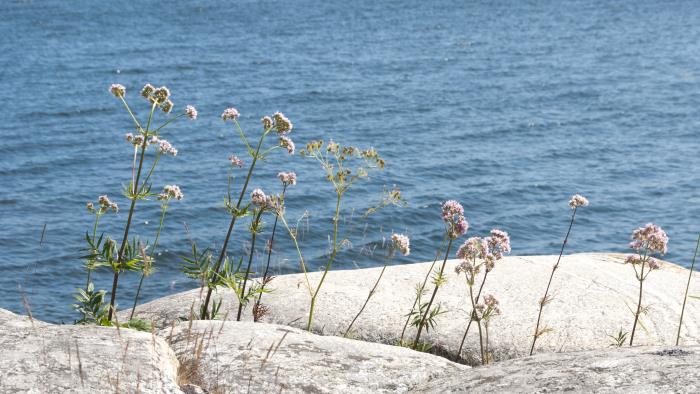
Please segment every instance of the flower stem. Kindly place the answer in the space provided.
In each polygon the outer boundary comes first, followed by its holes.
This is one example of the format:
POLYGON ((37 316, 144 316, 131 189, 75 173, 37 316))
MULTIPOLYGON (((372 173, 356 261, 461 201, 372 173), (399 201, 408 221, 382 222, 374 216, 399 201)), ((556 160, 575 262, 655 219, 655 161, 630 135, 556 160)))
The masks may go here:
POLYGON ((246 270, 239 299, 239 306, 237 314, 237 321, 240 321, 245 299, 246 299, 245 294, 246 286, 249 276, 251 268, 253 257, 255 250, 255 245, 257 236, 258 226, 263 212, 263 208, 260 208, 255 218, 251 228, 252 232, 251 241, 251 247, 250 251, 248 264, 246 270))
MULTIPOLYGON (((471 326, 474 317, 476 312, 473 308, 470 314, 470 319, 468 323, 462 338, 459 349, 457 353, 458 356, 461 356, 464 343, 471 326)), ((478 302, 484 286, 489 271, 486 271, 483 278, 479 289, 476 298, 476 302, 478 302)), ((471 292, 471 287, 470 290, 471 292)))
MULTIPOLYGON (((150 260, 150 264, 152 264, 156 249, 163 226, 164 220, 166 214, 168 203, 166 199, 161 208, 162 211, 159 225, 154 242, 149 258, 150 260)), ((133 319, 133 318, 138 301, 143 282, 146 275, 145 266, 144 266, 135 297, 134 302, 130 316, 129 320, 133 319)))
POLYGON ((698 238, 693 258, 691 265, 687 283, 680 317, 677 335, 676 342, 676 346, 678 346, 680 337, 681 328, 683 320, 686 303, 688 296, 689 288, 693 272, 696 259, 698 253, 698 249, 700 246, 700 235, 698 238))
POLYGON ((386 263, 382 269, 379 276, 376 281, 374 285, 370 291, 363 305, 360 310, 357 314, 353 319, 347 328, 343 336, 343 337, 347 337, 351 329, 355 322, 364 310, 371 298, 374 294, 379 283, 387 267, 386 263))
POLYGON ((403 341, 406 329, 410 321, 411 316, 422 293, 424 290, 428 280, 439 257, 442 249, 446 243, 446 239, 443 239, 443 243, 440 248, 436 253, 436 255, 425 277, 423 282, 418 291, 410 312, 408 315, 401 333, 399 343, 403 346, 403 341))
POLYGON ((486 364, 485 363, 485 358, 483 338, 480 319, 478 317, 476 313, 476 303, 474 297, 473 290, 473 286, 469 286, 470 297, 472 305, 472 312, 471 319, 475 319, 478 327, 479 333, 479 337, 480 349, 482 365, 486 364))
MULTIPOLYGON (((421 334, 426 322, 427 316, 430 312, 430 309, 435 298, 440 284, 438 281, 435 286, 432 294, 425 311, 419 323, 417 334, 414 340, 413 347, 414 351, 417 348, 421 334)), ((451 247, 454 240, 450 237, 445 254, 443 262, 440 269, 439 275, 439 279, 441 279, 444 273, 444 271, 451 247)))
MULTIPOLYGON (((272 232, 269 245, 266 266, 263 276, 262 281, 260 292, 256 301, 255 305, 260 305, 263 292, 267 283, 268 274, 271 260, 271 256, 279 217, 279 213, 276 213, 274 223, 272 228, 272 232)), ((283 190, 280 198, 283 202, 285 197, 287 185, 286 182, 283 186, 283 190)), ((255 320, 256 319, 254 315, 255 320)))
MULTIPOLYGON (((235 212, 232 217, 221 251, 213 270, 210 281, 215 281, 219 273, 223 261, 226 255, 227 246, 231 237, 234 226, 238 216, 237 212, 235 212)), ((239 209, 246 191, 258 158, 259 151, 266 136, 271 129, 268 129, 261 135, 250 167, 249 168, 245 181, 235 208, 237 210, 239 209)), ((208 311, 208 305, 209 305, 213 288, 210 283, 208 288, 204 303, 202 307, 202 319, 213 319, 215 316, 209 316, 208 311)))
POLYGON ((306 329, 311 332, 313 318, 313 314, 316 301, 321 289, 321 287, 331 267, 337 253, 337 241, 340 207, 342 196, 342 192, 338 190, 335 212, 333 220, 333 227, 332 250, 322 276, 312 296, 310 305, 309 316, 306 329))
MULTIPOLYGON (((127 222, 125 228, 123 237, 117 260, 119 264, 123 263, 124 252, 128 243, 128 237, 137 198, 135 194, 131 196, 131 202, 127 222)), ((134 188, 135 190, 139 182, 143 166, 147 143, 148 143, 147 136, 151 118, 155 109, 155 102, 152 106, 148 124, 144 134, 143 142, 141 146, 141 151, 136 178, 134 184, 134 188)), ((108 321, 111 321, 115 310, 116 293, 118 285, 119 274, 119 270, 114 272, 108 315, 108 321)), ((122 96, 122 101, 136 124, 140 128, 138 122, 129 108, 122 96)))
POLYGON ((574 207, 572 214, 571 220, 556 263, 553 267, 551 272, 545 292, 543 297, 540 301, 538 316, 529 355, 532 355, 534 351, 536 342, 540 335, 539 328, 541 320, 543 310, 544 306, 547 302, 547 298, 548 294, 553 278, 555 272, 558 268, 573 225, 574 223, 577 207, 574 207))
POLYGON ((630 348, 633 344, 634 337, 636 330, 636 328, 641 310, 642 297, 643 291, 643 283, 644 279, 643 279, 645 260, 642 260, 641 273, 639 278, 638 276, 639 284, 639 289, 638 304, 635 316, 633 327, 630 338, 630 348))

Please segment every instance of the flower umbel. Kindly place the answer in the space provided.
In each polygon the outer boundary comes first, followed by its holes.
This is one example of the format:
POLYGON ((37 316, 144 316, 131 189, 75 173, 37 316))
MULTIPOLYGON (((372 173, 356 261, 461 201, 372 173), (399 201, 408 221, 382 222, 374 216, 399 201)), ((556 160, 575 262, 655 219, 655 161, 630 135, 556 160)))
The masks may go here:
POLYGON ((125 96, 125 92, 126 90, 124 86, 120 84, 112 84, 109 89, 111 93, 112 94, 116 97, 123 97, 125 96))
POLYGON ((407 256, 410 252, 410 241, 407 235, 394 233, 391 238, 393 245, 396 250, 400 251, 402 255, 407 256))
POLYGON ((233 120, 237 119, 240 115, 239 111, 237 109, 233 108, 228 108, 223 111, 221 117, 224 122, 228 120, 233 120))
POLYGON ((187 105, 189 106, 186 106, 185 113, 190 119, 195 120, 197 119, 198 113, 195 107, 191 105, 187 105))
POLYGON ((579 194, 574 194, 571 198, 569 202, 569 208, 574 209, 580 206, 588 206, 590 202, 586 198, 579 194))
POLYGON ((285 136, 281 136, 280 139, 279 143, 281 147, 286 148, 289 154, 293 155, 295 151, 295 145, 293 141, 289 138, 285 136))
POLYGON ((297 179, 297 175, 293 172, 280 172, 279 174, 278 172, 278 177, 283 184, 288 185, 296 185, 297 179))

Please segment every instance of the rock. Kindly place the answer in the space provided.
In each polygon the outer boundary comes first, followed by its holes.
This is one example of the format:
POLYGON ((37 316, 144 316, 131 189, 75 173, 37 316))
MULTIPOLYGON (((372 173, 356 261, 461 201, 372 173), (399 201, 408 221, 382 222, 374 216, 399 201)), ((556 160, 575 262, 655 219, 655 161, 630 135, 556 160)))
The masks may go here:
MULTIPOLYGON (((542 327, 551 328, 537 342, 536 352, 573 351, 607 348, 619 330, 631 331, 638 293, 638 285, 632 267, 624 264, 624 256, 619 254, 573 254, 563 258, 550 289, 551 302, 544 309, 542 327)), ((483 294, 494 294, 500 301, 501 315, 494 318, 490 326, 489 343, 495 361, 528 355, 537 316, 538 304, 557 256, 510 256, 501 260, 489 275, 483 294)), ((388 266, 374 296, 354 327, 352 336, 357 339, 388 344, 398 343, 403 326, 414 299, 415 287, 429 271, 431 263, 388 266)), ((674 344, 682 300, 689 271, 674 264, 662 262, 662 268, 651 273, 645 283, 643 305, 649 307, 649 313, 641 318, 645 328, 637 328, 635 345, 653 345, 674 344)), ((330 271, 317 301, 313 331, 327 335, 343 335, 348 325, 363 303, 381 268, 330 271)), ((457 353, 471 309, 464 277, 453 273, 458 260, 449 260, 446 269, 448 281, 438 292, 436 300, 447 312, 437 318, 438 325, 420 339, 434 344, 434 349, 452 356, 457 353)), ((305 328, 310 299, 303 273, 277 276, 269 286, 275 291, 262 297, 269 310, 262 321, 305 328)), ((190 307, 197 311, 202 294, 199 288, 162 298, 138 307, 136 316, 153 320, 157 326, 164 327, 177 318, 190 316, 190 307)), ((681 340, 685 344, 698 344, 700 336, 700 302, 688 300, 681 340)), ((224 299, 221 313, 231 319, 236 316, 237 303, 235 295, 229 290, 219 289, 215 297, 224 299)), ((479 354, 477 327, 472 326, 463 356, 473 364, 479 354)), ((691 285, 690 294, 700 294, 700 277, 696 274, 691 285)), ((321 273, 315 272, 308 275, 312 284, 317 284, 321 273)), ((412 340, 416 330, 410 326, 405 339, 412 340)), ((244 313, 244 319, 251 320, 251 314, 249 306, 244 313)), ((121 319, 127 318, 128 310, 123 312, 121 319)))
POLYGON ((582 352, 541 354, 475 368, 468 374, 454 375, 437 379, 415 389, 415 393, 436 393, 453 392, 472 393, 487 392, 522 393, 563 392, 586 393, 594 392, 599 393, 623 392, 636 393, 700 393, 700 346, 691 346, 682 348, 662 347, 638 347, 614 349, 604 349, 582 352))
POLYGON ((463 374, 471 368, 433 355, 395 346, 381 345, 330 336, 320 336, 290 327, 270 324, 246 322, 194 321, 184 322, 160 332, 160 336, 167 339, 184 364, 188 366, 194 383, 212 392, 309 392, 313 393, 404 392, 437 378, 463 374))
POLYGON ((54 325, 16 315, 0 309, 0 347, 4 351, 0 360, 0 393, 65 393, 113 393, 117 392, 166 393, 181 393, 176 383, 178 363, 173 352, 163 340, 150 334, 127 329, 118 330, 106 327, 54 325))

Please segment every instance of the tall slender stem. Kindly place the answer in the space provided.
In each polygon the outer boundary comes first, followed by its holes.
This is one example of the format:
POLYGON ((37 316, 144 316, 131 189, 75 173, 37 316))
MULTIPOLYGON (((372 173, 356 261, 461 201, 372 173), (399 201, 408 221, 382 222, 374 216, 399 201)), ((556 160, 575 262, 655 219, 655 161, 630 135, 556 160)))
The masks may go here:
POLYGON ((642 264, 640 274, 638 278, 639 284, 639 292, 637 309, 635 314, 635 318, 630 338, 630 346, 632 346, 636 330, 636 328, 641 310, 642 297, 643 293, 644 269, 645 264, 647 259, 642 259, 642 264))
POLYGON ((474 297, 473 290, 473 286, 469 286, 470 296, 472 307, 472 314, 470 317, 471 319, 475 319, 478 327, 479 333, 479 340, 481 357, 482 365, 486 364, 485 363, 485 359, 484 350, 483 338, 480 320, 476 314, 476 303, 474 297))
POLYGON ((533 354, 535 346, 537 340, 540 335, 539 328, 541 320, 542 313, 544 306, 547 302, 547 298, 548 294, 553 278, 555 272, 558 268, 573 225, 574 223, 577 207, 574 207, 573 210, 571 220, 556 263, 553 267, 551 272, 545 292, 543 297, 540 301, 538 316, 529 355, 533 354))
MULTIPOLYGON (((154 242, 149 258, 150 260, 150 264, 152 264, 155 253, 163 226, 164 220, 166 214, 168 203, 167 199, 163 204, 161 209, 162 211, 159 225, 154 242)), ((130 316, 129 320, 133 319, 133 318, 138 301, 141 289, 146 275, 145 266, 144 266, 135 297, 134 302, 130 316)))
POLYGON ((331 267, 337 253, 337 241, 340 207, 342 196, 342 191, 337 191, 337 199, 333 223, 332 251, 328 261, 325 267, 324 272, 313 294, 310 305, 309 316, 307 324, 307 331, 311 331, 314 309, 317 297, 321 289, 321 287, 331 267))
MULTIPOLYGON (((473 308, 470 314, 470 319, 468 323, 462 338, 457 354, 459 356, 461 356, 462 350, 471 325, 476 312, 473 308)), ((481 294, 487 277, 490 271, 486 271, 482 280, 481 284, 477 293, 476 300, 477 304, 481 294)), ((471 292, 471 287, 470 290, 471 292)))
POLYGON ((681 312, 678 329, 676 341, 676 346, 680 345, 679 344, 680 334, 683 320, 686 303, 688 296, 689 288, 694 268, 695 263, 698 252, 698 248, 700 247, 700 235, 698 238, 693 258, 690 269, 687 283, 681 312))
POLYGON ((251 240, 251 247, 248 264, 247 266, 239 299, 239 306, 237 314, 237 321, 241 321, 241 316, 244 304, 246 286, 249 276, 252 264, 253 257, 255 250, 255 246, 257 235, 258 227, 262 213, 263 213, 263 208, 261 207, 258 212, 255 218, 251 228, 252 233, 251 240))
POLYGON ((406 329, 410 321, 411 316, 421 295, 424 290, 428 280, 439 257, 442 249, 446 242, 446 238, 444 238, 443 243, 440 248, 436 253, 436 255, 427 273, 421 286, 417 289, 417 293, 410 311, 408 315, 402 330, 399 342, 402 346, 406 329))
MULTIPOLYGON (((279 217, 279 213, 276 213, 271 236, 268 249, 268 253, 266 265, 263 276, 262 281, 260 292, 256 301, 255 305, 260 305, 263 292, 267 283, 268 274, 271 260, 271 256, 273 248, 274 241, 279 217)), ((283 203, 285 197, 287 185, 285 182, 283 185, 283 190, 280 198, 283 203)), ((257 319, 255 315, 253 319, 257 319)))
MULTIPOLYGON (((227 247, 238 215, 236 211, 232 216, 224 242, 218 259, 214 267, 214 271, 210 280, 213 282, 218 275, 223 261, 226 255, 227 247)), ((241 204, 258 158, 259 152, 264 139, 271 129, 269 129, 264 131, 260 138, 250 167, 245 181, 235 208, 236 210, 240 209, 241 204)), ((200 318, 205 319, 209 318, 213 319, 213 316, 208 316, 208 306, 212 295, 213 287, 209 284, 202 310, 203 314, 200 318)))
MULTIPOLYGON (((137 198, 136 194, 132 194, 129 212, 120 249, 118 255, 118 264, 122 264, 125 250, 128 243, 128 237, 137 198)), ((144 139, 141 148, 141 154, 139 160, 138 168, 134 185, 135 190, 139 183, 140 177, 142 171, 147 144, 148 142, 147 137, 151 119, 156 106, 155 102, 152 106, 150 115, 148 125, 144 133, 144 139)), ((111 321, 115 309, 116 293, 118 285, 119 273, 120 266, 114 273, 112 288, 111 292, 108 316, 108 321, 111 321)), ((139 128, 140 126, 122 96, 122 100, 127 109, 139 128)))
POLYGON ((343 336, 343 337, 347 337, 351 329, 355 322, 362 313, 373 295, 374 294, 379 283, 387 267, 386 263, 382 269, 379 276, 374 284, 367 297, 363 305, 359 311, 353 319, 347 328, 343 336))
MULTIPOLYGON (((430 309, 435 298, 440 284, 438 281, 435 285, 432 295, 428 303, 425 311, 419 323, 417 334, 414 340, 413 349, 417 349, 422 330, 426 322, 427 316, 430 312, 430 309)), ((445 254, 443 262, 441 266, 438 279, 442 279, 443 274, 452 244, 454 239, 450 237, 445 254)))

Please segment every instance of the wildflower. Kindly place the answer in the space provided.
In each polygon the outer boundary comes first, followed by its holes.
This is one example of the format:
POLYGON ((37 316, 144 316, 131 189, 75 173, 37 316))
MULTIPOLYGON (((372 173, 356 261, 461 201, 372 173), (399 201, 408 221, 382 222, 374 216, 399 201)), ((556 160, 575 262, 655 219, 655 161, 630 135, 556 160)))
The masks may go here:
POLYGON ((293 126, 291 122, 285 115, 280 112, 273 113, 274 125, 278 133, 282 134, 286 134, 292 131, 293 126))
POLYGON ((625 260, 625 264, 633 264, 631 265, 641 264, 642 260, 640 256, 639 255, 629 254, 631 255, 627 255, 625 260))
POLYGON ((116 97, 124 97, 125 93, 125 88, 123 85, 119 84, 112 84, 109 89, 112 94, 116 97))
POLYGON ((241 168, 243 165, 243 161, 239 158, 237 156, 233 156, 233 155, 228 158, 232 166, 235 166, 241 168))
POLYGON ((149 83, 147 83, 142 89, 140 93, 142 97, 148 99, 155 89, 154 86, 149 83))
POLYGON ((280 139, 280 146, 286 148, 289 154, 293 155, 295 151, 295 145, 293 141, 289 138, 285 136, 281 136, 280 139))
POLYGON ((489 250, 497 259, 501 258, 503 254, 511 253, 510 239, 508 234, 504 231, 496 229, 492 229, 490 233, 491 235, 485 239, 489 246, 489 250))
POLYGON ((569 206, 572 210, 580 206, 587 206, 589 205, 589 201, 584 197, 579 194, 574 194, 571 198, 569 202, 569 206))
POLYGON ((268 116, 266 116, 261 119, 264 129, 266 131, 272 128, 273 124, 273 120, 268 116))
POLYGON ((158 195, 157 200, 168 200, 174 198, 179 201, 184 197, 184 196, 180 189, 177 185, 165 185, 162 193, 158 195))
POLYGON ((131 133, 126 133, 125 136, 126 141, 128 142, 132 142, 134 138, 134 135, 131 133))
POLYGON ((190 119, 195 120, 196 120, 198 113, 195 107, 190 105, 188 105, 187 107, 186 105, 185 113, 190 119))
POLYGON ((455 271, 458 275, 459 274, 463 272, 472 272, 470 271, 477 269, 479 268, 475 268, 473 264, 469 261, 465 260, 463 260, 455 267, 455 271))
POLYGON ((648 262, 648 265, 651 270, 655 270, 660 268, 660 265, 658 261, 654 258, 650 258, 648 262))
POLYGON ((649 249, 649 254, 656 252, 663 254, 666 254, 668 241, 669 239, 665 231, 660 227, 651 223, 650 223, 645 226, 639 228, 634 231, 632 237, 633 241, 630 243, 630 247, 638 251, 644 248, 649 249))
POLYGON ((277 176, 283 184, 288 185, 295 185, 297 181, 297 177, 295 173, 293 172, 279 172, 277 176))
POLYGON ((453 239, 455 239, 462 235, 464 235, 468 230, 469 225, 466 219, 462 216, 459 216, 455 222, 451 224, 451 228, 449 231, 449 236, 453 239))
POLYGON ((88 212, 93 213, 95 212, 94 205, 92 202, 88 202, 87 204, 87 208, 88 212))
POLYGON ((131 143, 136 146, 141 146, 144 142, 144 136, 140 134, 137 134, 139 135, 133 136, 131 143))
POLYGON ((173 102, 170 100, 166 100, 162 103, 161 108, 164 113, 170 113, 172 110, 173 106, 173 102))
POLYGON ((240 115, 239 111, 237 109, 233 108, 228 108, 223 111, 223 112, 221 116, 224 122, 228 120, 233 120, 237 119, 240 115))
POLYGON ((173 147, 168 141, 163 139, 159 139, 158 142, 160 154, 168 154, 173 156, 177 156, 178 150, 173 147))
POLYGON ((159 88, 158 88, 153 91, 153 96, 155 100, 156 103, 161 104, 165 103, 168 99, 170 96, 170 92, 168 88, 164 86, 163 86, 159 88))
POLYGON ((251 199, 253 203, 253 204, 257 205, 261 207, 266 206, 267 201, 267 197, 264 192, 260 189, 259 188, 252 191, 251 195, 251 199))
POLYGON ((156 136, 152 136, 148 141, 148 145, 151 145, 156 144, 160 141, 158 137, 156 136))
POLYGON ((111 202, 107 195, 103 195, 98 197, 98 202, 102 208, 103 209, 107 209, 107 208, 111 209, 114 213, 118 212, 118 205, 115 203, 111 202))
POLYGON ((443 204, 442 211, 442 215, 443 221, 447 222, 451 220, 456 216, 463 216, 464 210, 461 204, 454 200, 448 200, 443 204))
POLYGON ((464 242, 459 248, 456 255, 459 259, 465 260, 484 259, 489 252, 489 248, 488 244, 486 240, 479 237, 471 237, 464 242))
POLYGON ((405 256, 409 255, 410 251, 410 240, 406 235, 402 234, 398 234, 394 233, 391 238, 394 246, 397 249, 405 256))
POLYGON ((484 303, 486 306, 488 310, 489 308, 491 312, 488 314, 493 315, 500 314, 500 309, 498 308, 499 302, 494 296, 489 294, 484 296, 484 303))

